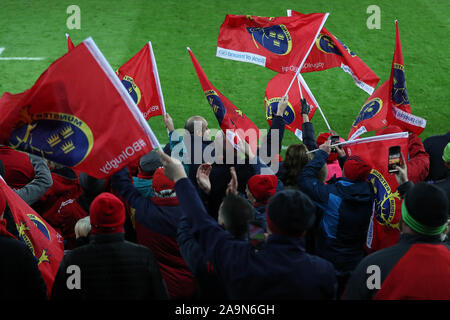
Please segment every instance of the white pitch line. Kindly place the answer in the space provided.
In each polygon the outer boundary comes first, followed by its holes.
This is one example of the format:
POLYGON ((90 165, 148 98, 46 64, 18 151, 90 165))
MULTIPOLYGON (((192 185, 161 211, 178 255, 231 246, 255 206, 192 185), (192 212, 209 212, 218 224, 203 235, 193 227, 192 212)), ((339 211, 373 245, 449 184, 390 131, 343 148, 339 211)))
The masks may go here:
POLYGON ((46 58, 40 57, 0 57, 0 60, 43 60, 46 58))
MULTIPOLYGON (((42 57, 0 57, 0 60, 43 60, 46 58, 42 57)), ((5 49, 5 47, 0 47, 0 56, 5 49)))

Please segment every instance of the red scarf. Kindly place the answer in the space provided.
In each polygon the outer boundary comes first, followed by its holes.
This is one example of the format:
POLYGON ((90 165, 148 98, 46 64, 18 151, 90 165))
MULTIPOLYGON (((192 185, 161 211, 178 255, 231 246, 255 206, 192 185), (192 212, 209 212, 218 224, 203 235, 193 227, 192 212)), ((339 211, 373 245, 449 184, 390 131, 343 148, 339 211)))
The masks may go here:
POLYGON ((1 219, 0 222, 0 236, 11 237, 9 238, 17 239, 8 231, 7 230, 6 225, 6 221, 5 219, 1 219))

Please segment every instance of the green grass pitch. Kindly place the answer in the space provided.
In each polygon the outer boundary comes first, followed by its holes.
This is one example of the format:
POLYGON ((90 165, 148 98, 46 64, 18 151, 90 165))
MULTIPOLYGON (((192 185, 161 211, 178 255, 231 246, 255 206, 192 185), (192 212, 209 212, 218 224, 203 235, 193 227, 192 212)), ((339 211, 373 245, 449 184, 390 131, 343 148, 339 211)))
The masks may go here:
MULTIPOLYGON (((67 44, 64 34, 69 33, 75 45, 91 35, 114 69, 124 63, 148 41, 152 43, 158 67, 166 108, 173 118, 176 128, 181 128, 188 116, 198 114, 204 116, 214 128, 219 127, 203 93, 186 49, 188 45, 196 56, 213 85, 218 89, 261 128, 268 128, 264 112, 264 94, 267 83, 276 73, 257 65, 222 59, 215 56, 219 28, 226 14, 245 14, 263 16, 284 16, 289 8, 303 13, 330 12, 325 27, 350 48, 380 77, 379 85, 389 77, 395 42, 395 29, 394 20, 398 18, 406 71, 407 90, 414 114, 427 119, 427 127, 421 135, 422 139, 432 135, 445 133, 449 128, 449 80, 450 62, 448 36, 450 29, 450 2, 442 0, 353 1, 309 0, 302 1, 230 0, 125 0, 76 0, 72 1, 50 0, 0 0, 0 57, 46 57, 40 61, 20 61, 0 60, 0 92, 20 93, 32 86, 39 76, 55 60, 67 52, 67 44), (65 10, 73 3, 81 8, 81 30, 67 30, 66 21, 70 15, 65 10), (381 29, 368 29, 366 22, 370 15, 366 12, 368 5, 377 4, 381 10, 381 29)), ((369 95, 355 86, 351 77, 338 67, 326 71, 302 74, 323 110, 332 128, 346 138, 352 123, 369 95)), ((160 116, 150 119, 151 126, 162 145, 168 140, 160 116)), ((318 111, 313 119, 317 134, 327 128, 318 111)), ((299 141, 292 133, 287 131, 283 142, 285 146, 299 141)))

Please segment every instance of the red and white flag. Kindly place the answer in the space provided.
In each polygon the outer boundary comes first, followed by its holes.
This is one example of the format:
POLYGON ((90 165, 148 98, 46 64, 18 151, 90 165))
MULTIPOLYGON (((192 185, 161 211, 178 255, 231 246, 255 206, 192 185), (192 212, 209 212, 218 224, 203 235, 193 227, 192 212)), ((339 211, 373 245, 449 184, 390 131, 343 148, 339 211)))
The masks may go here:
POLYGON ((425 128, 426 124, 426 120, 411 113, 411 109, 406 89, 405 70, 402 53, 398 25, 396 20, 396 42, 390 78, 383 83, 366 101, 354 122, 348 136, 348 140, 352 140, 367 132, 383 128, 391 124, 398 126, 404 130, 416 133, 418 136, 425 128))
MULTIPOLYGON (((286 126, 286 128, 292 132, 302 141, 302 127, 303 121, 301 113, 301 97, 305 98, 310 106, 309 118, 311 119, 318 108, 318 104, 315 98, 301 75, 298 73, 298 82, 293 84, 288 93, 288 105, 283 115, 286 126)), ((270 80, 266 88, 265 95, 265 112, 266 118, 270 126, 274 114, 276 114, 278 109, 278 104, 284 94, 292 79, 292 74, 286 73, 279 73, 270 80)))
MULTIPOLYGON (((18 231, 18 240, 22 241, 30 250, 36 259, 37 264, 47 287, 47 296, 50 297, 52 286, 61 261, 64 255, 64 246, 62 237, 37 213, 22 200, 6 183, 0 176, 0 190, 5 196, 13 218, 16 227, 18 231)), ((2 259, 7 259, 7 257, 2 257, 2 259)))
POLYGON ((20 94, 4 93, 0 99, 0 143, 21 151, 34 154, 97 178, 105 178, 159 146, 158 142, 151 129, 125 88, 92 39, 88 38, 50 65, 31 88, 20 94))
POLYGON ((117 70, 117 75, 136 104, 146 120, 154 116, 165 114, 165 109, 164 100, 160 83, 157 66, 152 47, 151 42, 149 42, 128 61, 117 70))
POLYGON ((388 173, 389 152, 389 148, 393 146, 399 146, 404 159, 407 161, 408 157, 408 132, 401 132, 348 141, 341 144, 345 146, 346 151, 349 156, 357 155, 372 166, 372 170, 368 177, 368 181, 372 184, 375 194, 372 217, 368 229, 366 247, 370 252, 379 250, 393 245, 397 243, 400 235, 400 230, 401 206, 402 200, 397 190, 398 184, 394 174, 388 173))
MULTIPOLYGON (((336 67, 340 67, 343 70, 351 75, 354 81, 354 84, 371 95, 379 82, 379 77, 350 49, 324 27, 321 30, 300 72, 302 73, 325 70, 336 67)), ((306 15, 292 10, 288 10, 288 16, 304 16, 306 15)), ((286 71, 297 72, 296 68, 286 71)))
POLYGON ((240 145, 239 140, 246 141, 249 145, 253 153, 256 154, 259 135, 259 130, 257 126, 239 109, 218 90, 210 82, 196 58, 189 47, 188 51, 201 85, 203 91, 207 100, 211 107, 221 128, 226 135, 229 142, 238 150, 240 145))
POLYGON ((263 66, 280 73, 293 68, 301 68, 313 45, 329 14, 327 13, 312 13, 304 16, 280 17, 264 17, 245 15, 226 15, 225 19, 220 28, 217 45, 217 51, 216 56, 222 58, 251 63, 263 66))

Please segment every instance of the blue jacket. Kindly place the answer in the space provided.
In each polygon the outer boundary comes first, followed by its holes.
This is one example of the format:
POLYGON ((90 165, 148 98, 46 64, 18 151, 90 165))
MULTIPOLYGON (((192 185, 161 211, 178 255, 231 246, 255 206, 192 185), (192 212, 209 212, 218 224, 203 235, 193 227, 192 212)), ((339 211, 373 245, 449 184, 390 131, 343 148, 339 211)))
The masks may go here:
POLYGON ((272 235, 268 239, 264 246, 260 250, 256 250, 247 242, 235 240, 230 234, 221 228, 218 224, 206 211, 195 189, 188 178, 178 180, 175 186, 179 201, 192 227, 192 231, 198 240, 201 249, 212 264, 225 285, 230 299, 331 299, 335 297, 336 283, 335 273, 332 264, 321 258, 307 254, 301 244, 301 239, 272 235))
POLYGON ((351 272, 365 255, 364 245, 371 216, 374 196, 372 188, 368 182, 355 182, 346 178, 339 178, 335 184, 325 184, 316 178, 318 172, 326 162, 328 155, 325 151, 320 150, 315 153, 314 158, 303 169, 299 176, 298 181, 300 189, 308 195, 322 210, 322 219, 320 223, 316 254, 332 262, 337 270, 344 273, 351 272))

